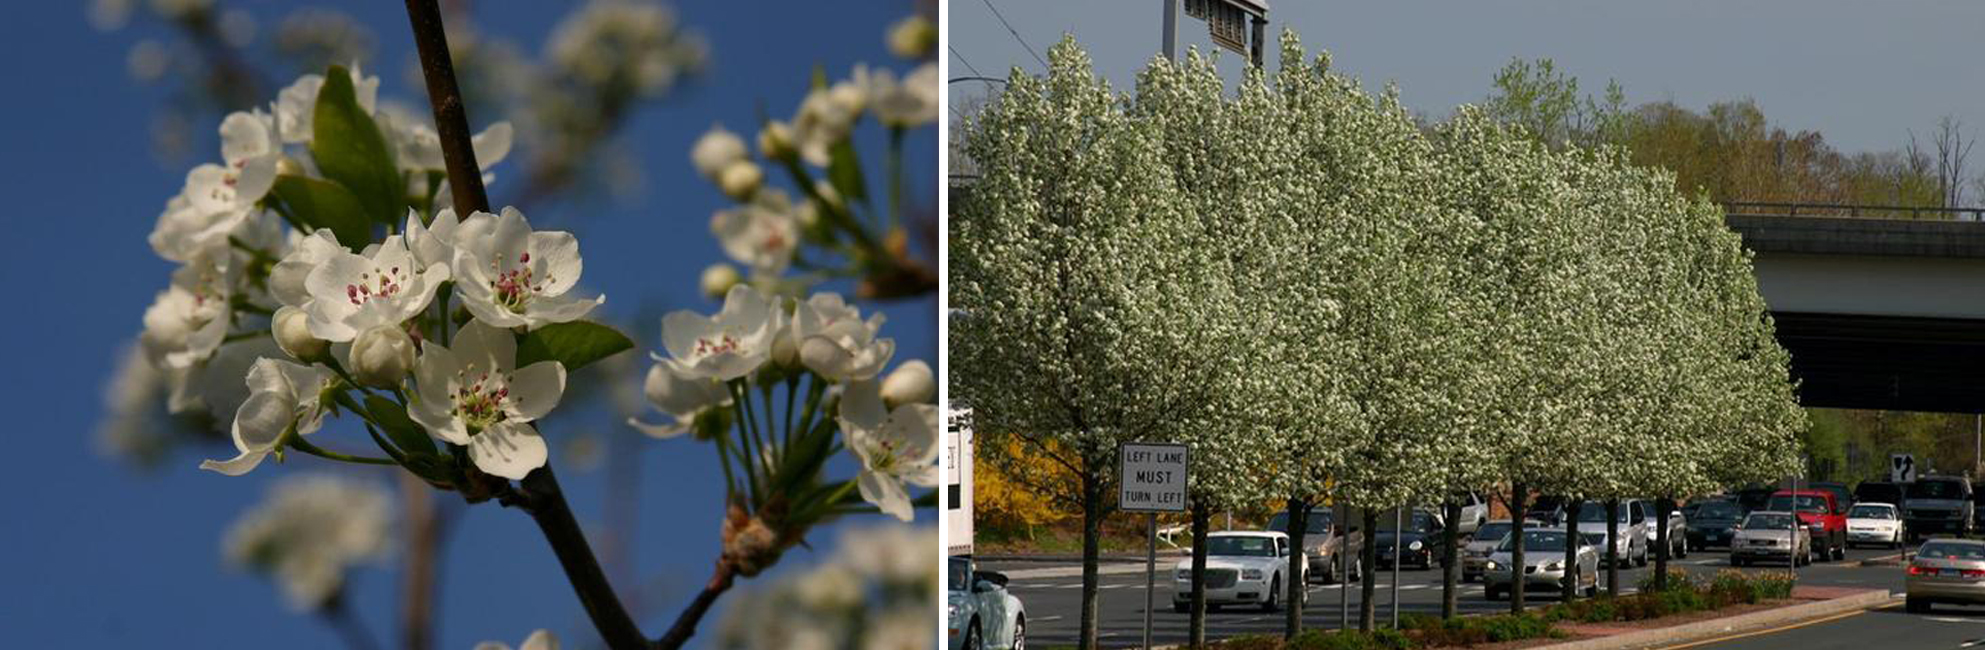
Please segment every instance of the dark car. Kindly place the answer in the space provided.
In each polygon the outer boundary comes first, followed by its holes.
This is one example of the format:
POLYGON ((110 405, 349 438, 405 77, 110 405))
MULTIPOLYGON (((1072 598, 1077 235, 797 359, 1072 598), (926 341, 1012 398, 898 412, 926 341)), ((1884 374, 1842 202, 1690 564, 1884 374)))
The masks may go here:
POLYGON ((1970 482, 1964 478, 1948 476, 1924 476, 1909 484, 1905 491, 1904 518, 1905 535, 1910 543, 1929 535, 1942 533, 1968 536, 1972 530, 1974 505, 1970 482))
POLYGON ((1803 484, 1805 489, 1823 490, 1835 493, 1836 503, 1843 510, 1852 506, 1857 500, 1852 490, 1844 483, 1824 481, 1816 481, 1803 484))
POLYGON ((1866 502, 1891 504, 1899 509, 1904 506, 1905 484, 1883 481, 1864 481, 1855 486, 1854 495, 1856 503, 1866 502))
POLYGON ((1564 512, 1567 502, 1565 498, 1553 495, 1543 495, 1536 498, 1534 502, 1526 509, 1525 519, 1539 522, 1549 525, 1562 525, 1564 512))
POLYGON ((1747 513, 1764 509, 1771 497, 1780 488, 1754 485, 1734 491, 1731 495, 1747 513))
MULTIPOLYGON (((1332 584, 1342 581, 1347 576, 1352 580, 1357 580, 1363 575, 1360 552, 1362 535, 1344 535, 1358 532, 1356 526, 1341 527, 1336 525, 1333 509, 1326 507, 1312 507, 1305 519, 1305 534, 1301 545, 1310 568, 1306 574, 1310 579, 1332 584)), ((1288 533, 1288 514, 1284 511, 1274 515, 1268 525, 1267 530, 1288 533)))
POLYGON ((1823 489, 1807 489, 1803 490, 1781 490, 1772 496, 1765 509, 1776 512, 1795 512, 1798 521, 1809 529, 1813 557, 1818 560, 1844 560, 1847 535, 1846 508, 1839 505, 1832 491, 1823 489))
POLYGON ((1747 513, 1735 500, 1716 500, 1693 503, 1696 511, 1685 515, 1688 521, 1687 542, 1691 549, 1701 550, 1713 546, 1729 546, 1735 533, 1735 527, 1747 513))
POLYGON ((1423 510, 1414 510, 1404 514, 1400 521, 1404 530, 1395 530, 1395 516, 1391 513, 1378 513, 1378 525, 1373 533, 1378 567, 1389 569, 1394 565, 1395 533, 1397 537, 1398 564, 1403 567, 1408 565, 1430 570, 1443 556, 1443 523, 1440 516, 1423 510))

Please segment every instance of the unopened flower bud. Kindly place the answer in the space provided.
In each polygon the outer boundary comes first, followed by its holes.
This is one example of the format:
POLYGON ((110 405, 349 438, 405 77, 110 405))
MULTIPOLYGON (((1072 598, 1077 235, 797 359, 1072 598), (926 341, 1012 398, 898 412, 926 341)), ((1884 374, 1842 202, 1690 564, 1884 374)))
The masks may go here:
POLYGON ((791 369, 799 365, 799 348, 788 326, 782 330, 774 339, 771 351, 771 358, 774 363, 783 368, 791 369))
POLYGON ((827 179, 820 179, 815 181, 815 191, 831 209, 841 210, 845 205, 838 191, 827 179))
POLYGON ((937 44, 938 34, 933 22, 921 14, 915 14, 901 20, 892 26, 887 39, 891 52, 900 58, 909 59, 920 59, 931 54, 937 44))
POLYGON ((725 263, 716 263, 705 268, 702 272, 700 279, 700 289, 705 295, 715 299, 721 299, 727 294, 731 287, 739 283, 742 279, 738 271, 730 265, 725 263))
POLYGON ((792 160, 797 154, 793 144, 793 135, 791 127, 785 122, 775 120, 767 123, 758 135, 758 145, 762 154, 769 159, 784 161, 792 160))
POLYGON ((694 145, 691 153, 692 161, 697 170, 706 177, 715 180, 733 163, 744 159, 747 153, 744 142, 735 134, 717 124, 700 137, 694 145))
POLYGON ((934 373, 927 363, 919 359, 913 359, 900 365, 885 378, 880 389, 882 398, 886 407, 892 410, 901 405, 927 403, 934 399, 936 391, 934 373))
POLYGON ((732 163, 723 170, 718 180, 719 187, 727 195, 739 201, 748 201, 760 186, 763 180, 763 173, 758 165, 747 160, 739 160, 732 163))
POLYGON ((279 347, 295 359, 302 361, 308 361, 321 358, 328 348, 329 342, 311 335, 307 325, 308 316, 303 310, 292 306, 284 306, 277 310, 272 319, 272 334, 279 347))
POLYGON ((354 341, 349 354, 354 378, 363 384, 384 388, 396 387, 405 378, 414 366, 416 351, 414 343, 409 335, 397 325, 379 325, 360 333, 354 341))

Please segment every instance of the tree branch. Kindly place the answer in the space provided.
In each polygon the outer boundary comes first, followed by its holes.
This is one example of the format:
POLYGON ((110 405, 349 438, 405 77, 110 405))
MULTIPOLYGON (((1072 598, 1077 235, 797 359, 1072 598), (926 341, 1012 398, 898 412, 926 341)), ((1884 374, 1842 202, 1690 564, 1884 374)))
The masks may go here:
POLYGON ((735 569, 727 559, 720 559, 709 581, 688 607, 683 610, 668 631, 656 643, 654 647, 660 650, 677 650, 693 635, 697 624, 717 598, 732 585, 735 575, 735 569))
POLYGON ((609 647, 616 650, 648 648, 647 641, 614 592, 573 515, 551 469, 548 465, 532 471, 519 483, 521 490, 514 499, 505 498, 506 505, 513 503, 531 515, 548 541, 593 624, 609 647))
POLYGON ((436 130, 443 155, 455 209, 462 212, 488 211, 490 206, 472 146, 464 101, 457 83, 439 8, 435 0, 405 0, 429 97, 433 108, 436 130))

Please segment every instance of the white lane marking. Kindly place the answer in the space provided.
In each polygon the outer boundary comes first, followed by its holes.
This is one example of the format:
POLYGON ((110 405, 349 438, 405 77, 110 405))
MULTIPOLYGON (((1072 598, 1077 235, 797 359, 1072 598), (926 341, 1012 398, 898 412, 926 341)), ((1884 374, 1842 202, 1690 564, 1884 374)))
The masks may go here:
POLYGON ((1041 617, 1034 619, 1037 622, 1045 623, 1063 619, 1065 617, 1061 615, 1054 615, 1050 616, 1041 617))

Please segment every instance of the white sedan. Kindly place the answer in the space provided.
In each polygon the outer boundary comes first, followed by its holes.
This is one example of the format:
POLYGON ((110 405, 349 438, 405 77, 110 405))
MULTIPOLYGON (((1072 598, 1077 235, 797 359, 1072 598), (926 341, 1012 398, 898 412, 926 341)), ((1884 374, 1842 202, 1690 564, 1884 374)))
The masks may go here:
MULTIPOLYGON (((1281 607, 1284 589, 1292 581, 1286 577, 1291 552, 1288 538, 1284 533, 1275 531, 1245 532, 1214 532, 1207 536, 1205 591, 1209 609, 1221 605, 1257 605, 1267 612, 1281 607)), ((1186 559, 1176 564, 1173 598, 1174 611, 1186 612, 1191 602, 1192 560, 1186 559)), ((1307 560, 1298 552, 1296 567, 1307 567, 1307 560)), ((1301 581, 1304 576, 1296 576, 1295 581, 1301 581)))
POLYGON ((1900 548, 1903 543, 1903 530, 1900 514, 1895 506, 1883 503, 1861 503, 1853 506, 1847 513, 1847 544, 1851 546, 1859 544, 1881 545, 1890 548, 1900 548))
POLYGON ((948 572, 948 643, 950 650, 983 650, 990 648, 1024 650, 1026 621, 1023 603, 1006 589, 1007 578, 998 572, 975 571, 969 557, 950 557, 948 572))

